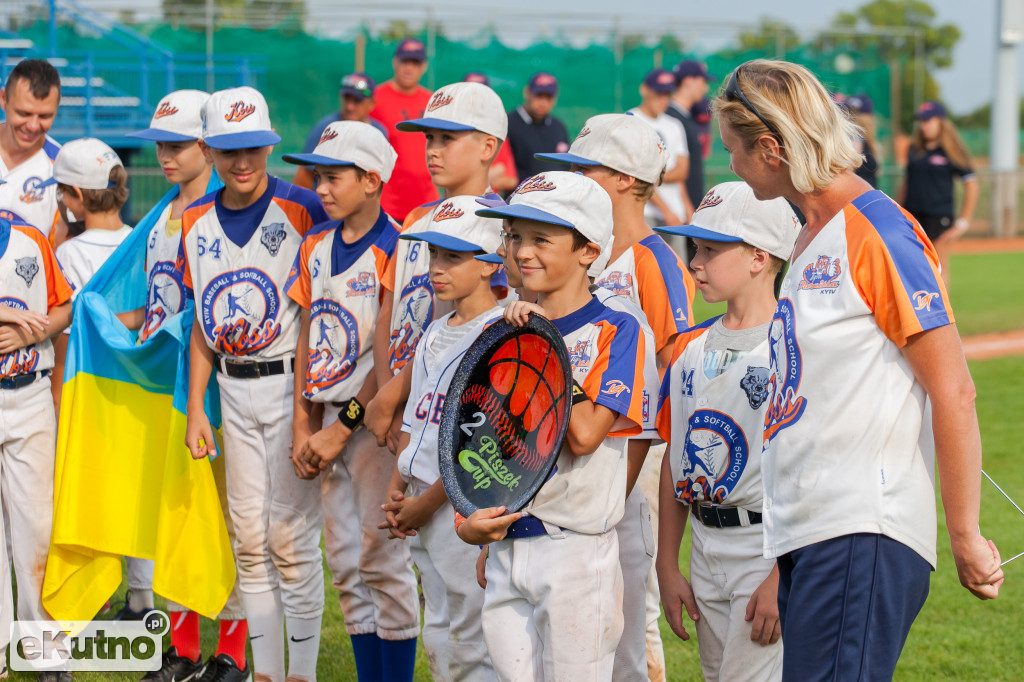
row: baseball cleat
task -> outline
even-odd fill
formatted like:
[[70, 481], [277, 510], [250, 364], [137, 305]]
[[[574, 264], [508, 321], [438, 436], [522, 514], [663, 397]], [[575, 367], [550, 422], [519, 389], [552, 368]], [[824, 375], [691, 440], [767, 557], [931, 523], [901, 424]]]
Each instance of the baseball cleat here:
[[204, 670], [195, 678], [195, 682], [251, 682], [250, 668], [240, 669], [231, 657], [222, 653], [208, 659]]
[[162, 656], [162, 664], [159, 670], [149, 672], [142, 679], [143, 681], [158, 682], [189, 682], [197, 678], [203, 668], [202, 659], [195, 661], [178, 655], [175, 647], [171, 646]]

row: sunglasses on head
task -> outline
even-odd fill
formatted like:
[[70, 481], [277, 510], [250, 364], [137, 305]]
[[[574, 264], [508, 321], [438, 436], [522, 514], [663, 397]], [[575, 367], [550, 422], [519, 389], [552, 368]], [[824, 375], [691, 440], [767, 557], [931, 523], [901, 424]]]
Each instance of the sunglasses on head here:
[[781, 132], [774, 125], [767, 121], [742, 92], [739, 87], [737, 77], [742, 65], [733, 71], [726, 86], [725, 93], [725, 98], [730, 101], [739, 101], [748, 111], [756, 116], [765, 126], [769, 131], [781, 137]]

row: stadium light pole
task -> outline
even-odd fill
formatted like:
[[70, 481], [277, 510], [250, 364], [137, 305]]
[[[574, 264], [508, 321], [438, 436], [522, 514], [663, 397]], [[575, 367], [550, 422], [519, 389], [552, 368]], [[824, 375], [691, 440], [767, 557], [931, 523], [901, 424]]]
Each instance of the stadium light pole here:
[[1019, 134], [1020, 103], [1017, 79], [1017, 59], [1018, 47], [1024, 39], [1024, 0], [1001, 0], [997, 21], [994, 91], [991, 119], [991, 138], [990, 161], [993, 185], [992, 200], [992, 221], [991, 232], [997, 236], [1012, 236], [1016, 231], [1017, 201], [1017, 175], [1020, 151]]

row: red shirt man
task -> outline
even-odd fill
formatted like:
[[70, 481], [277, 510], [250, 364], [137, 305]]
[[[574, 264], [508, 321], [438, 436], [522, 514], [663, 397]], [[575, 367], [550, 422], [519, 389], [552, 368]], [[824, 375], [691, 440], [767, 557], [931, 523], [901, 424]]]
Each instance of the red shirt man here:
[[431, 92], [418, 84], [427, 67], [425, 47], [421, 41], [412, 38], [401, 41], [392, 60], [394, 77], [376, 88], [374, 95], [376, 105], [369, 115], [387, 127], [389, 139], [398, 156], [390, 181], [384, 187], [381, 204], [385, 212], [400, 223], [413, 208], [438, 199], [439, 195], [428, 172], [425, 157], [425, 139], [423, 135], [415, 135], [398, 132], [395, 125], [403, 121], [423, 117]]

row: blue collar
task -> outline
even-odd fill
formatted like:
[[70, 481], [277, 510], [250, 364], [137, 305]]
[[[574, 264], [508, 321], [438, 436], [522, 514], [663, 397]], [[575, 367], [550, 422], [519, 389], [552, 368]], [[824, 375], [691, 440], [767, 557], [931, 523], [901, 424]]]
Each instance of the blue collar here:
[[606, 307], [592, 296], [590, 301], [585, 305], [579, 309], [563, 317], [551, 320], [562, 336], [564, 337], [579, 329], [585, 324], [596, 318]]

